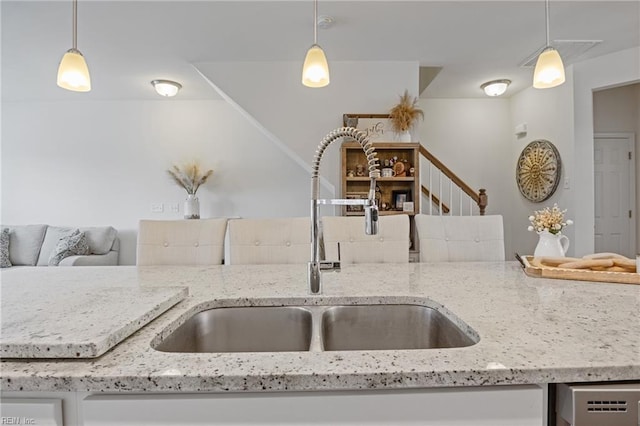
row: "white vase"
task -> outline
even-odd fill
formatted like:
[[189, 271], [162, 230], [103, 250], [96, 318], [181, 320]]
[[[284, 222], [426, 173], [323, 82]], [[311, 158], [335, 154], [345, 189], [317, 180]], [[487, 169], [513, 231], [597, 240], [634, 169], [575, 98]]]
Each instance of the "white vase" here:
[[554, 235], [546, 230], [538, 233], [539, 237], [539, 240], [534, 252], [534, 257], [564, 257], [569, 247], [570, 242], [568, 238], [560, 233]]
[[200, 210], [199, 199], [193, 194], [188, 194], [187, 198], [184, 204], [184, 219], [200, 219]]
[[412, 139], [409, 131], [403, 131], [405, 132], [396, 133], [396, 137], [397, 141], [402, 142], [411, 142]]

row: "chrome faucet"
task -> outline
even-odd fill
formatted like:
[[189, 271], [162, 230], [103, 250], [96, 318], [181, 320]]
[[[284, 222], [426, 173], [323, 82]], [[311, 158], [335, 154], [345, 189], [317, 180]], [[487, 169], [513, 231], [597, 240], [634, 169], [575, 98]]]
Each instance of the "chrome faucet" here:
[[[320, 204], [329, 205], [364, 205], [365, 219], [365, 234], [374, 236], [378, 231], [378, 207], [375, 200], [376, 179], [380, 177], [380, 172], [378, 168], [378, 161], [375, 150], [364, 133], [352, 127], [343, 127], [331, 131], [320, 143], [317, 149], [312, 166], [311, 187], [311, 208], [310, 212], [311, 226], [311, 260], [308, 264], [308, 281], [310, 292], [315, 295], [321, 293], [321, 271], [340, 271], [340, 261], [320, 261], [319, 208]], [[334, 141], [345, 136], [355, 139], [361, 146], [365, 154], [369, 171], [370, 185], [367, 199], [319, 199], [320, 188], [319, 183], [319, 168], [321, 159], [327, 147]]]

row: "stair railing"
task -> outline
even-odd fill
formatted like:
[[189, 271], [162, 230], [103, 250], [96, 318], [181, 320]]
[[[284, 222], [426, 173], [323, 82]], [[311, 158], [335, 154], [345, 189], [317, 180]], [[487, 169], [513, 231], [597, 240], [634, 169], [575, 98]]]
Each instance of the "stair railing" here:
[[[428, 210], [429, 214], [466, 215], [473, 215], [475, 210], [480, 215], [484, 215], [488, 202], [488, 196], [485, 189], [480, 189], [475, 191], [425, 148], [421, 144], [419, 150], [422, 157], [426, 160], [428, 167], [428, 172], [424, 174], [425, 168], [423, 167], [422, 180], [428, 182], [426, 187], [422, 184], [422, 193], [430, 200]], [[443, 198], [447, 198], [448, 202], [444, 202]], [[457, 201], [453, 199], [456, 194]], [[473, 207], [477, 205], [477, 210]], [[436, 210], [434, 214], [434, 207]]]

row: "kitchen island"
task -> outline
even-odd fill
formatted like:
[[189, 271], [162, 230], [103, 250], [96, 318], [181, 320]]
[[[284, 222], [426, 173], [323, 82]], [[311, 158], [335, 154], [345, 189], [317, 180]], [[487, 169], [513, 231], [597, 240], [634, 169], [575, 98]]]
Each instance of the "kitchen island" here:
[[[308, 295], [305, 265], [251, 265], [196, 267], [24, 268], [2, 272], [2, 295], [28, 285], [66, 289], [86, 286], [147, 288], [164, 287], [188, 287], [189, 296], [100, 357], [86, 360], [50, 360], [6, 359], [2, 361], [1, 383], [3, 392], [86, 392], [91, 393], [337, 391], [475, 387], [503, 385], [531, 385], [553, 383], [640, 380], [640, 286], [531, 278], [526, 276], [516, 262], [497, 263], [346, 265], [340, 273], [324, 273], [323, 295]], [[196, 312], [215, 307], [244, 306], [375, 304], [379, 303], [427, 305], [441, 311], [479, 337], [477, 344], [462, 348], [416, 350], [236, 353], [170, 353], [157, 351], [150, 346], [163, 338], [158, 336], [174, 329]], [[65, 321], [40, 312], [43, 321]], [[29, 301], [24, 301], [24, 309], [29, 310]]]

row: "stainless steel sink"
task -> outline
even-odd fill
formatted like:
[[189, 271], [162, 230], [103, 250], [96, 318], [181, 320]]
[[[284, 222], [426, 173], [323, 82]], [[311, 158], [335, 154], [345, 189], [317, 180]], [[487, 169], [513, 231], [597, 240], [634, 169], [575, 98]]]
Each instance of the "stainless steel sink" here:
[[273, 352], [296, 351], [392, 350], [468, 347], [478, 341], [477, 336], [468, 335], [444, 314], [428, 306], [405, 304], [382, 304], [378, 305], [311, 306], [245, 307], [216, 308], [198, 312], [154, 347], [162, 352]]
[[415, 305], [354, 305], [350, 306], [338, 306], [329, 308], [322, 314], [322, 340], [325, 351], [351, 350], [389, 350], [445, 348], [464, 347], [472, 345], [476, 342], [468, 336], [455, 324], [448, 318], [438, 311], [427, 306]]
[[156, 347], [157, 350], [167, 352], [263, 352], [308, 351], [310, 347], [312, 317], [311, 312], [301, 307], [287, 306], [283, 307], [236, 307], [211, 309], [197, 313], [178, 328]]

